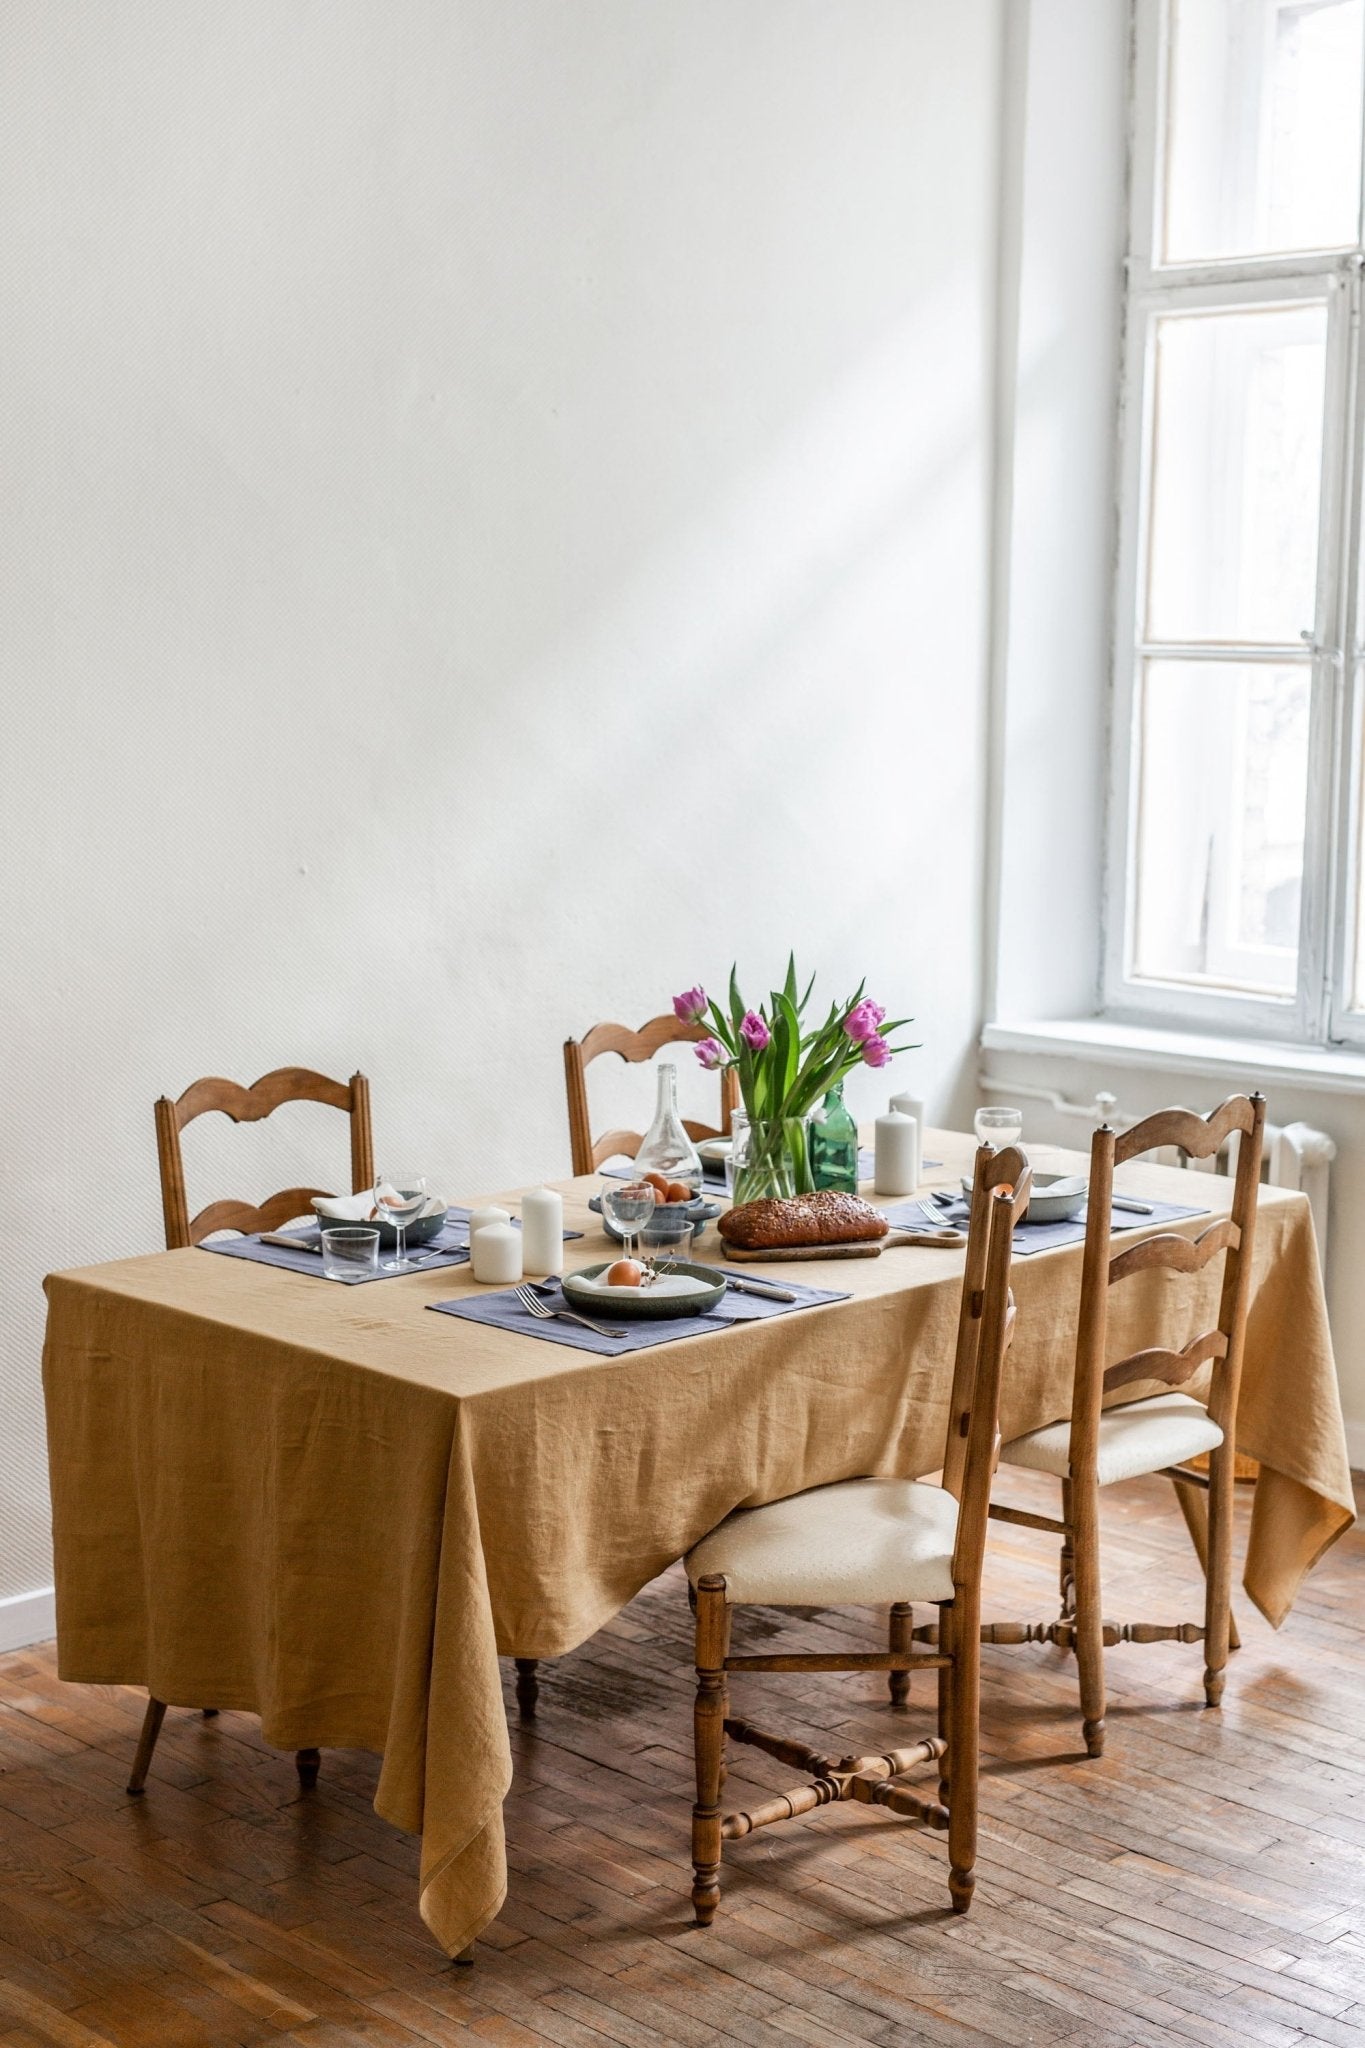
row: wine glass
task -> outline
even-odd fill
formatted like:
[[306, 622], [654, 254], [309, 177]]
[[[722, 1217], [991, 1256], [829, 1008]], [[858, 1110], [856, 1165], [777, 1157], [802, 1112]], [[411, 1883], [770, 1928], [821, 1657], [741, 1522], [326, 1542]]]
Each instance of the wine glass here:
[[396, 1258], [382, 1262], [386, 1271], [404, 1271], [415, 1264], [406, 1255], [405, 1236], [408, 1225], [417, 1219], [426, 1205], [427, 1191], [425, 1179], [421, 1175], [403, 1174], [396, 1176], [377, 1176], [374, 1188], [374, 1202], [380, 1218], [393, 1224], [396, 1235]]
[[999, 1149], [1019, 1144], [1022, 1133], [1023, 1113], [1019, 1108], [1003, 1106], [983, 1106], [976, 1111], [974, 1118], [974, 1130], [979, 1144], [992, 1146]]
[[623, 1182], [612, 1179], [605, 1182], [601, 1196], [601, 1210], [604, 1218], [614, 1224], [621, 1233], [625, 1253], [630, 1256], [633, 1235], [652, 1216], [656, 1203], [656, 1191], [649, 1182], [642, 1180]]

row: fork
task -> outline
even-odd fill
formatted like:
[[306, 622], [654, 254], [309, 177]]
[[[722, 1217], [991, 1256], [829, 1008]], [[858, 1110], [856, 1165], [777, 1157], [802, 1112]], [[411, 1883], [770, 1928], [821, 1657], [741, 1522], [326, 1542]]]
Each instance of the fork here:
[[527, 1286], [521, 1285], [515, 1289], [516, 1296], [521, 1305], [535, 1318], [565, 1320], [579, 1325], [600, 1336], [611, 1338], [622, 1338], [630, 1334], [626, 1330], [599, 1325], [582, 1316], [568, 1310], [551, 1308]]

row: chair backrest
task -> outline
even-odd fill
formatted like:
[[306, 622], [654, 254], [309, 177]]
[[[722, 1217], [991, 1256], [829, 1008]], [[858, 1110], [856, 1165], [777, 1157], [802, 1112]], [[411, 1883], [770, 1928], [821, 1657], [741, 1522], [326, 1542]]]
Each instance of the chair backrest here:
[[[1257, 1094], [1232, 1096], [1205, 1118], [1179, 1107], [1155, 1113], [1120, 1135], [1103, 1125], [1093, 1135], [1070, 1441], [1072, 1475], [1083, 1478], [1093, 1471], [1098, 1452], [1098, 1427], [1105, 1394], [1137, 1383], [1158, 1382], [1172, 1389], [1187, 1383], [1206, 1361], [1214, 1361], [1208, 1413], [1230, 1438], [1242, 1365], [1265, 1120], [1265, 1098]], [[1231, 1212], [1192, 1239], [1175, 1232], [1158, 1233], [1114, 1254], [1111, 1249], [1111, 1197], [1115, 1166], [1158, 1147], [1177, 1146], [1195, 1160], [1215, 1155], [1232, 1132], [1239, 1132]], [[1218, 1321], [1176, 1351], [1154, 1344], [1105, 1366], [1109, 1288], [1139, 1272], [1161, 1269], [1187, 1275], [1199, 1273], [1220, 1253], [1224, 1258]]]
[[[634, 1158], [645, 1134], [625, 1129], [612, 1130], [595, 1141], [592, 1137], [587, 1094], [586, 1069], [592, 1061], [606, 1054], [616, 1054], [628, 1063], [645, 1063], [670, 1044], [699, 1043], [711, 1034], [701, 1022], [686, 1023], [671, 1014], [654, 1017], [636, 1031], [610, 1021], [596, 1026], [581, 1040], [570, 1038], [564, 1045], [565, 1071], [573, 1174], [590, 1174], [603, 1160], [619, 1154]], [[684, 1119], [684, 1127], [694, 1142], [729, 1135], [733, 1112], [739, 1104], [739, 1086], [733, 1070], [726, 1067], [721, 1073], [721, 1124], [713, 1127]]]
[[1016, 1146], [997, 1151], [986, 1145], [977, 1152], [942, 1484], [960, 1500], [952, 1576], [959, 1593], [979, 1588], [987, 1531], [991, 1484], [998, 1460], [1000, 1388], [1005, 1356], [1012, 1338], [1015, 1312], [1009, 1282], [1014, 1227], [1028, 1203], [1032, 1177], [1027, 1158]]
[[313, 1197], [333, 1192], [325, 1189], [297, 1188], [279, 1192], [258, 1207], [242, 1201], [222, 1199], [190, 1217], [186, 1196], [180, 1133], [193, 1119], [209, 1111], [220, 1111], [236, 1122], [259, 1121], [289, 1101], [316, 1101], [347, 1112], [350, 1118], [352, 1189], [358, 1193], [374, 1185], [374, 1165], [368, 1079], [358, 1071], [344, 1084], [307, 1069], [281, 1068], [266, 1075], [247, 1088], [223, 1078], [207, 1077], [192, 1084], [174, 1101], [164, 1096], [154, 1105], [167, 1248], [188, 1248], [220, 1229], [247, 1232], [271, 1230], [306, 1212]]

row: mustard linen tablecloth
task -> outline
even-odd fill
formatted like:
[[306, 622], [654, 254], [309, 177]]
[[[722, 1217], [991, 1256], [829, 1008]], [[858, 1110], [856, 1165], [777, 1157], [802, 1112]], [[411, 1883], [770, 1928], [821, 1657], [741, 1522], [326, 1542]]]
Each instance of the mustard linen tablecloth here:
[[[143, 1684], [169, 1703], [254, 1710], [278, 1747], [363, 1747], [382, 1754], [376, 1811], [422, 1838], [420, 1911], [446, 1950], [458, 1953], [500, 1909], [506, 1886], [501, 1807], [512, 1769], [496, 1657], [554, 1657], [577, 1646], [732, 1509], [852, 1475], [935, 1471], [941, 1458], [962, 1253], [908, 1248], [797, 1274], [834, 1274], [851, 1301], [608, 1360], [428, 1312], [425, 1305], [476, 1285], [463, 1268], [355, 1289], [190, 1249], [51, 1276], [44, 1368], [54, 1517], [60, 1675], [75, 1682]], [[1349, 1472], [1309, 1209], [1302, 1195], [1264, 1191], [1239, 1427], [1242, 1448], [1262, 1461], [1246, 1567], [1247, 1592], [1278, 1626], [1305, 1571], [1353, 1519]], [[1079, 1246], [1015, 1262], [1019, 1314], [1001, 1415], [1007, 1436], [1057, 1418], [1069, 1409]], [[1126, 1282], [1112, 1297], [1113, 1355], [1159, 1336], [1179, 1342], [1212, 1319], [1217, 1281], [1151, 1274]], [[1228, 1182], [1136, 1165], [1122, 1176], [1129, 1188], [1225, 1207]], [[588, 1231], [577, 1262], [589, 1264], [601, 1245], [587, 1179], [565, 1183], [567, 1221]], [[950, 1169], [970, 1161], [971, 1140], [935, 1135]]]

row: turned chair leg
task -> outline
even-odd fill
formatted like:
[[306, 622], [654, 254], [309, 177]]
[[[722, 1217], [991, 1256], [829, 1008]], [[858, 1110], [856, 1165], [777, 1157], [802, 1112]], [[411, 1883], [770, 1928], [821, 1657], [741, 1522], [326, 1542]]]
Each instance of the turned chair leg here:
[[1067, 1528], [1062, 1540], [1059, 1569], [1060, 1613], [1062, 1619], [1069, 1619], [1074, 1612], [1075, 1602], [1075, 1568], [1073, 1526], [1072, 1485], [1068, 1478], [1063, 1478], [1061, 1485], [1061, 1518]]
[[709, 1926], [719, 1905], [722, 1840], [720, 1800], [724, 1757], [724, 1720], [726, 1709], [726, 1678], [723, 1664], [727, 1655], [730, 1619], [723, 1576], [702, 1578], [697, 1587], [696, 1667], [697, 1685], [694, 1707], [694, 1736], [696, 1791], [692, 1825], [692, 1855], [694, 1878], [691, 1895], [697, 1926]]
[[129, 1796], [141, 1796], [166, 1711], [166, 1703], [149, 1696], [135, 1758], [126, 1789]]
[[537, 1672], [539, 1660], [531, 1658], [515, 1658], [516, 1678], [516, 1695], [520, 1719], [530, 1720], [535, 1718], [539, 1691]]
[[1106, 1702], [1103, 1646], [1103, 1624], [1099, 1545], [1099, 1514], [1098, 1487], [1091, 1481], [1074, 1486], [1075, 1519], [1072, 1524], [1074, 1532], [1075, 1599], [1073, 1616], [1074, 1644], [1077, 1661], [1085, 1747], [1090, 1758], [1104, 1754]]
[[[948, 1680], [948, 1715], [952, 1778], [948, 1827], [949, 1889], [953, 1913], [964, 1914], [970, 1909], [975, 1881], [979, 1755], [980, 1612], [969, 1609], [955, 1616], [949, 1632], [953, 1643], [952, 1663], [944, 1673]], [[940, 1607], [942, 1647], [942, 1623], [949, 1609]]]
[[[890, 1612], [888, 1647], [891, 1654], [909, 1654], [912, 1650], [913, 1607], [910, 1603], [898, 1602], [892, 1605]], [[910, 1689], [910, 1672], [894, 1670], [888, 1673], [888, 1687], [892, 1709], [904, 1711], [907, 1707]]]
[[[1204, 1488], [1173, 1479], [1173, 1487], [1194, 1549], [1207, 1582], [1208, 1570], [1208, 1517]], [[1229, 1606], [1228, 1627], [1228, 1651], [1236, 1651], [1242, 1646], [1234, 1615]]]
[[1231, 1630], [1230, 1602], [1234, 1465], [1232, 1448], [1226, 1441], [1210, 1454], [1209, 1474], [1205, 1622], [1205, 1658], [1204, 1686], [1207, 1706], [1218, 1707], [1223, 1697]]
[[295, 1763], [301, 1789], [310, 1790], [316, 1786], [319, 1773], [321, 1757], [318, 1748], [305, 1748], [295, 1751]]

